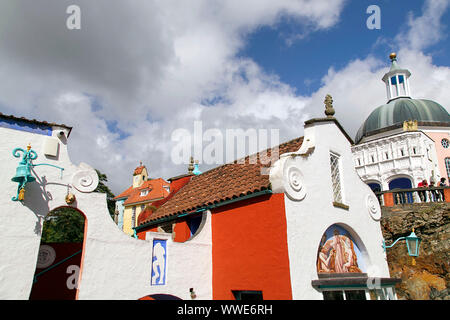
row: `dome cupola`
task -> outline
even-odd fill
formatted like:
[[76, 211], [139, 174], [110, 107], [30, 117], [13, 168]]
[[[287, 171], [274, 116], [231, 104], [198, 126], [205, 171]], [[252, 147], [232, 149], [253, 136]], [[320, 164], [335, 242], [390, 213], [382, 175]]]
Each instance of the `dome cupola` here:
[[397, 56], [393, 52], [390, 56], [392, 63], [390, 70], [384, 75], [383, 80], [385, 82], [387, 90], [388, 102], [373, 110], [358, 130], [355, 139], [356, 144], [360, 143], [363, 138], [386, 132], [402, 127], [405, 121], [417, 121], [419, 127], [446, 127], [450, 126], [450, 116], [446, 109], [438, 103], [431, 100], [423, 99], [414, 99], [410, 98], [409, 78], [411, 74], [409, 70], [400, 68], [397, 63]]
[[392, 62], [391, 68], [388, 73], [386, 73], [382, 79], [386, 85], [388, 101], [402, 97], [409, 97], [411, 96], [409, 84], [409, 78], [411, 74], [409, 70], [400, 68], [397, 63], [397, 57], [396, 53], [391, 53], [390, 58]]

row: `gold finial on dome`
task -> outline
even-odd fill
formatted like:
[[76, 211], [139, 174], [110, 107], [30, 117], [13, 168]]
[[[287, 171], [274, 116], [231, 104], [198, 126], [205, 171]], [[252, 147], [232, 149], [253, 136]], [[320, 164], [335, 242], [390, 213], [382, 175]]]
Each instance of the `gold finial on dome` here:
[[398, 55], [394, 52], [392, 53], [391, 53], [389, 57], [390, 57], [391, 61], [392, 61], [396, 60], [397, 56]]

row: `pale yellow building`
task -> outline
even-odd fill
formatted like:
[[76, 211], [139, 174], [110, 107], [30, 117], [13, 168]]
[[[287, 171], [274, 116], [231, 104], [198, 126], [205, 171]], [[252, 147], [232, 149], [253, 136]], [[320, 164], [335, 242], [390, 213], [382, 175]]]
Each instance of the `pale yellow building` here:
[[133, 228], [137, 226], [138, 217], [147, 205], [151, 205], [153, 202], [161, 200], [168, 196], [170, 191], [170, 184], [162, 178], [154, 179], [149, 180], [147, 168], [141, 163], [140, 166], [135, 169], [133, 174], [132, 185], [126, 190], [114, 198], [116, 201], [116, 209], [118, 217], [118, 226], [126, 233], [130, 235], [134, 235]]

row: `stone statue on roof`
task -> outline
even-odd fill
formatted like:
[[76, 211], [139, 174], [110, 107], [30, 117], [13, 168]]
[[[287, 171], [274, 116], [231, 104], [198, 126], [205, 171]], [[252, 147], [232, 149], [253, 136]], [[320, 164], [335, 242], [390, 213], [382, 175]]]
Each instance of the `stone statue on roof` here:
[[328, 117], [332, 117], [335, 113], [335, 111], [333, 107], [333, 100], [331, 96], [332, 95], [327, 94], [324, 101], [325, 105], [325, 113]]

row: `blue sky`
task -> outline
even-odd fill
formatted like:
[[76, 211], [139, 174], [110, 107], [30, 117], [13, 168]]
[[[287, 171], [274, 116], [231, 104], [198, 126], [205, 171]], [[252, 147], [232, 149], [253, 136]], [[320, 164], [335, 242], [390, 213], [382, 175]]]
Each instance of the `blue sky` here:
[[[305, 28], [297, 22], [290, 19], [284, 19], [274, 26], [263, 26], [249, 36], [245, 48], [239, 52], [240, 56], [250, 57], [268, 72], [278, 75], [281, 81], [289, 84], [298, 89], [298, 93], [308, 95], [318, 90], [321, 85], [320, 80], [327, 72], [330, 67], [340, 69], [346, 66], [348, 61], [372, 55], [389, 63], [388, 54], [399, 49], [398, 43], [394, 39], [397, 34], [407, 28], [408, 15], [421, 16], [424, 1], [416, 0], [407, 1], [403, 0], [352, 0], [347, 3], [342, 12], [338, 23], [330, 29], [317, 31], [291, 44], [287, 41], [291, 36], [302, 32]], [[445, 39], [423, 51], [432, 55], [434, 62], [438, 65], [450, 66], [450, 58], [448, 54], [450, 47], [449, 39]], [[367, 8], [375, 3], [381, 10], [381, 29], [369, 30], [366, 26], [366, 21], [370, 15], [366, 13]], [[442, 22], [450, 21], [450, 13], [448, 10], [442, 18]], [[386, 40], [380, 42], [381, 38]]]

